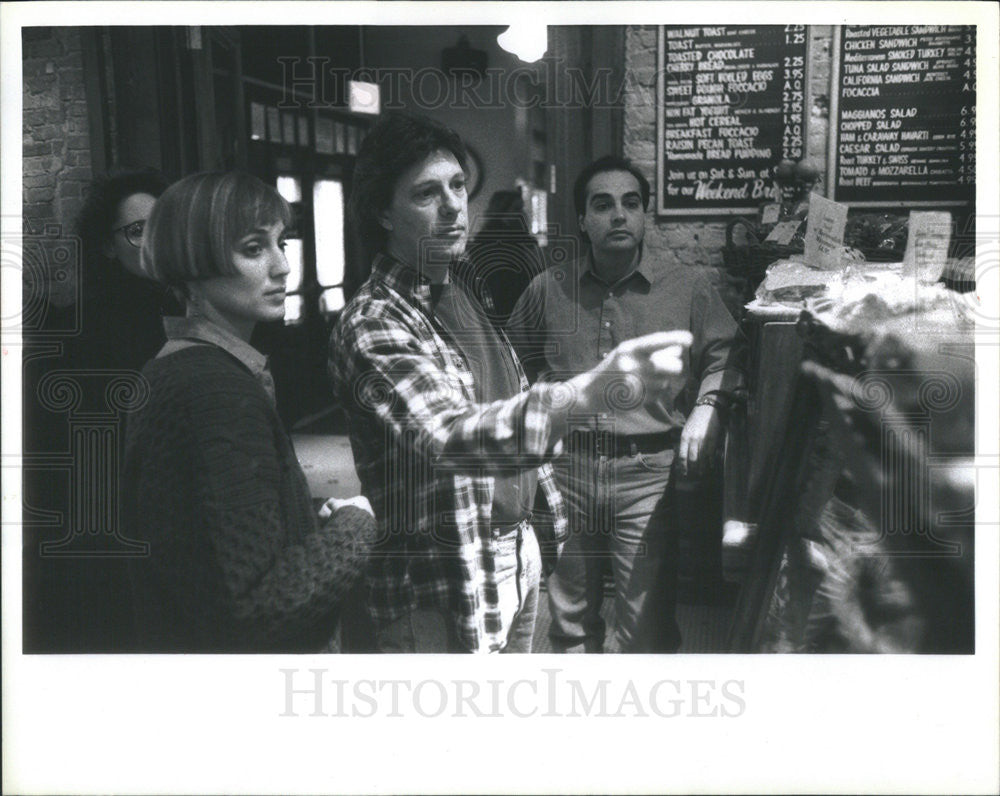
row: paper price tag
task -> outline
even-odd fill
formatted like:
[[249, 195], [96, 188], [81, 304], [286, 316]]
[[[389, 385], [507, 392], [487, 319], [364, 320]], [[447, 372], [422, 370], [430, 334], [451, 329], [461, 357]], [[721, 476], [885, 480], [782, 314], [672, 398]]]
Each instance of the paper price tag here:
[[780, 204], [776, 203], [771, 203], [764, 206], [761, 213], [761, 223], [765, 225], [778, 222], [780, 215]]
[[840, 269], [839, 249], [843, 247], [848, 209], [846, 205], [835, 202], [814, 193], [810, 197], [808, 218], [804, 246], [804, 257], [808, 265], [828, 270]]
[[946, 212], [911, 211], [909, 216], [907, 244], [903, 261], [903, 273], [907, 275], [916, 275], [919, 281], [930, 284], [938, 281], [946, 263], [951, 233], [951, 214]]

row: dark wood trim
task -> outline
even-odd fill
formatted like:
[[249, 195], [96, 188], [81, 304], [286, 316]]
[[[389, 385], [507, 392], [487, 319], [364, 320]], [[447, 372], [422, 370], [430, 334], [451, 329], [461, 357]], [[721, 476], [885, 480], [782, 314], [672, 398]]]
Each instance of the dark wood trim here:
[[163, 170], [165, 165], [161, 148], [161, 124], [164, 117], [169, 118], [169, 109], [164, 106], [160, 89], [155, 29], [123, 26], [110, 28], [110, 38], [113, 54], [114, 106], [118, 165], [129, 167], [149, 167]]
[[[817, 442], [819, 415], [819, 399], [814, 386], [797, 374], [792, 405], [785, 424], [774, 431], [783, 441], [775, 459], [776, 465], [765, 487], [765, 497], [758, 526], [759, 533], [745, 581], [737, 601], [727, 643], [727, 651], [738, 653], [758, 652], [762, 632], [776, 585], [783, 552], [789, 543], [800, 531], [797, 525], [803, 502], [802, 490], [810, 475], [810, 456]], [[832, 491], [832, 484], [825, 480], [819, 489]]]
[[194, 104], [194, 120], [197, 160], [197, 170], [217, 170], [223, 167], [218, 156], [219, 151], [216, 145], [217, 134], [215, 97], [211, 57], [212, 38], [206, 28], [187, 28], [186, 50], [191, 67], [191, 79]]
[[80, 27], [80, 34], [82, 53], [84, 85], [87, 107], [92, 175], [105, 174], [112, 159], [112, 153], [108, 121], [109, 106], [103, 53], [100, 40], [101, 29], [96, 27]]

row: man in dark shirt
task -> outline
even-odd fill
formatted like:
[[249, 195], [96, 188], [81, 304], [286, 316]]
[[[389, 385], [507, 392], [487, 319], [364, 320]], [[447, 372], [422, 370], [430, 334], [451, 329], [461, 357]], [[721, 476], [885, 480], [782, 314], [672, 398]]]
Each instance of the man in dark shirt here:
[[[663, 263], [642, 248], [650, 188], [645, 176], [626, 160], [607, 156], [585, 168], [575, 184], [574, 197], [581, 232], [589, 245], [589, 253], [577, 262], [556, 265], [534, 279], [511, 315], [510, 335], [529, 374], [547, 380], [566, 380], [601, 363], [620, 341], [659, 330], [689, 329], [694, 339], [684, 355], [686, 379], [675, 380], [666, 390], [647, 396], [638, 412], [634, 395], [609, 393], [610, 411], [574, 418], [567, 451], [555, 473], [569, 510], [570, 536], [548, 583], [553, 648], [563, 651], [667, 652], [677, 650], [681, 639], [674, 615], [676, 584], [676, 535], [668, 525], [672, 470], [697, 477], [708, 467], [720, 436], [720, 412], [726, 408], [731, 391], [742, 382], [741, 369], [735, 364], [737, 327], [709, 280], [695, 269]], [[609, 561], [615, 585], [615, 627], [605, 648], [605, 627], [600, 615], [604, 577]]]

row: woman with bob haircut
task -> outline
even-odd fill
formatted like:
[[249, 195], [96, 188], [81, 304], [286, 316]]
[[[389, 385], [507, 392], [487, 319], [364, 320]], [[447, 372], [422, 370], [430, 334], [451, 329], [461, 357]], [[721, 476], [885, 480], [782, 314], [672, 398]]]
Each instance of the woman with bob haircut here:
[[276, 191], [251, 175], [206, 173], [186, 177], [166, 190], [153, 209], [143, 237], [142, 264], [145, 273], [184, 296], [186, 317], [165, 318], [166, 344], [142, 371], [150, 390], [142, 406], [128, 418], [123, 495], [125, 527], [132, 538], [149, 542], [148, 556], [133, 560], [131, 571], [142, 652], [301, 652], [337, 650], [338, 604], [363, 572], [375, 524], [360, 500], [327, 502], [320, 514], [331, 516], [319, 527], [306, 481], [275, 409], [273, 387], [265, 357], [248, 343], [256, 322], [282, 320], [288, 267], [282, 248], [291, 209]]

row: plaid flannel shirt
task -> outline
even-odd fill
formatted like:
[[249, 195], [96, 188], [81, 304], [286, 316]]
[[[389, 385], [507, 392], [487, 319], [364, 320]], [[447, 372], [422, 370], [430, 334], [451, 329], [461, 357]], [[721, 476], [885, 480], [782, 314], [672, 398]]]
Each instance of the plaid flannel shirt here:
[[[328, 363], [335, 391], [350, 420], [350, 439], [362, 490], [375, 510], [380, 535], [370, 558], [368, 577], [369, 608], [376, 622], [390, 622], [417, 608], [436, 607], [450, 614], [460, 641], [472, 652], [488, 652], [502, 647], [506, 628], [501, 627], [491, 533], [494, 474], [526, 467], [538, 467], [538, 483], [549, 505], [548, 517], [533, 517], [533, 526], [546, 529], [549, 540], [562, 541], [567, 531], [565, 512], [549, 463], [557, 440], [550, 439], [549, 412], [561, 395], [556, 386], [540, 384], [530, 388], [520, 363], [516, 363], [522, 392], [511, 398], [486, 404], [476, 403], [473, 375], [458, 348], [447, 341], [431, 311], [429, 281], [414, 270], [384, 255], [376, 256], [370, 278], [345, 307], [331, 336]], [[504, 334], [498, 330], [502, 342], [518, 362]], [[491, 309], [488, 295], [482, 297], [487, 310]]]

